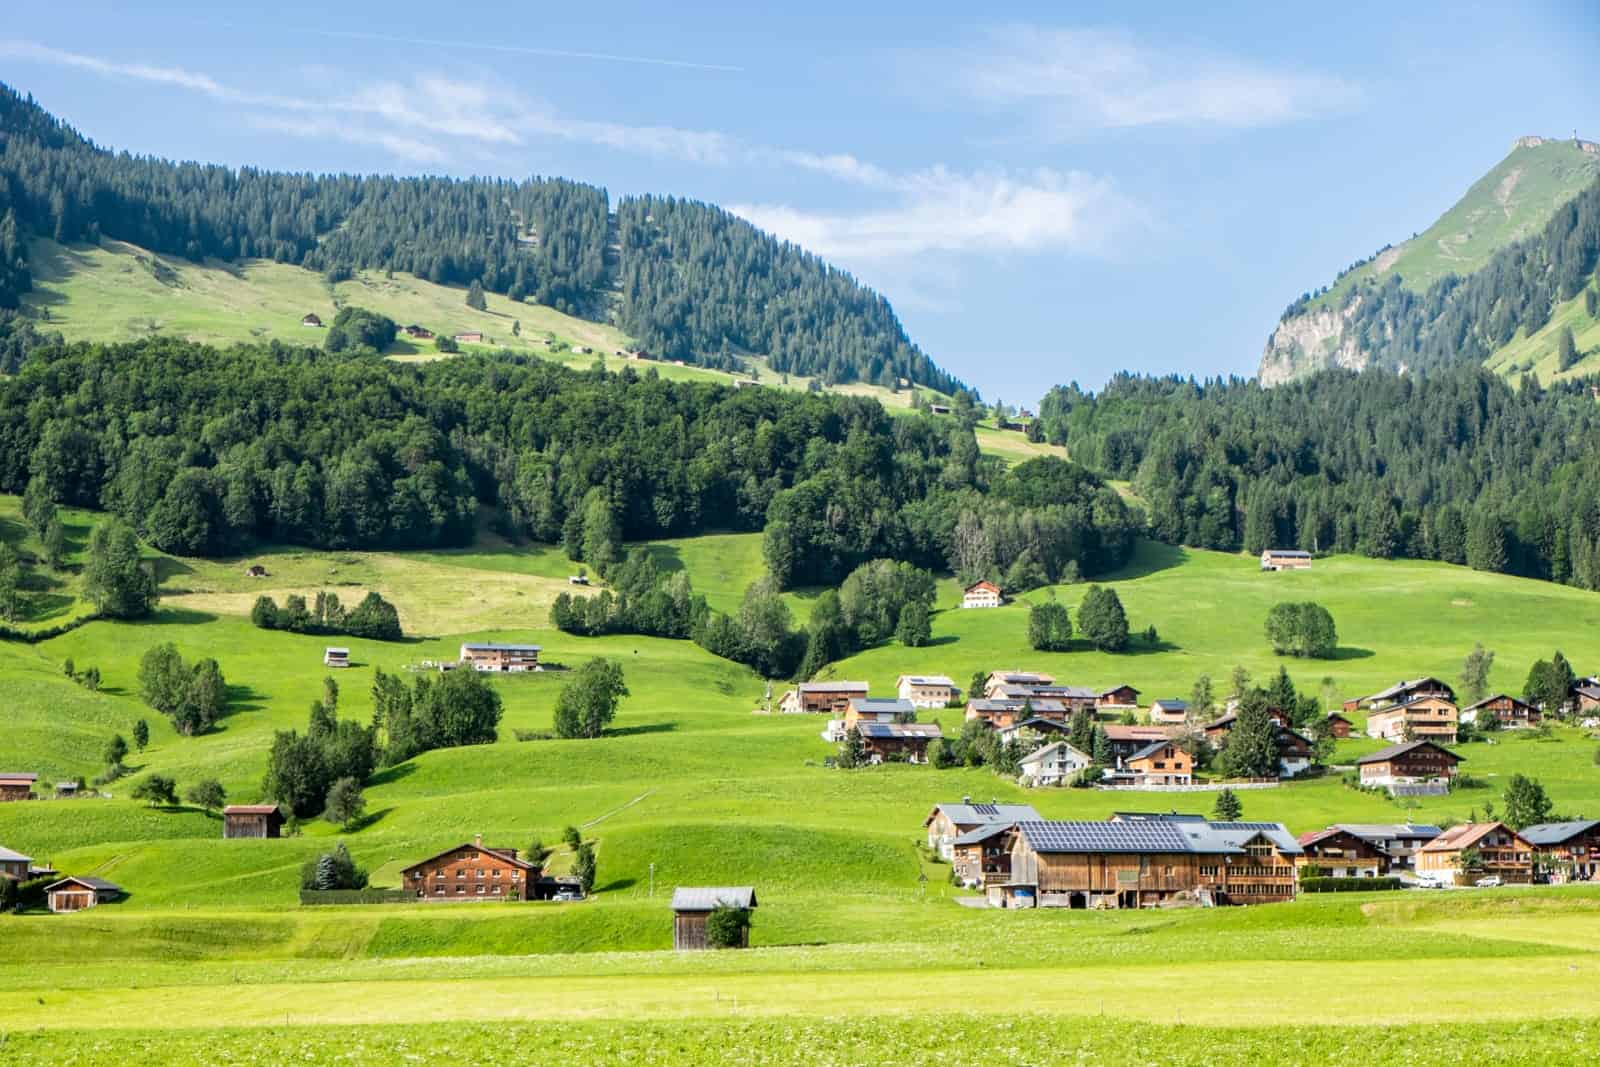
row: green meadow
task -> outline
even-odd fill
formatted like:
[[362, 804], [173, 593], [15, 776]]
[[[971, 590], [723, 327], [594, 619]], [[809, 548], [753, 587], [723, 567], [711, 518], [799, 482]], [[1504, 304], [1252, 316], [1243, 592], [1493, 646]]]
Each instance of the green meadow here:
[[[1098, 818], [1126, 808], [1209, 808], [1211, 796], [1023, 789], [984, 770], [886, 766], [847, 773], [827, 768], [821, 718], [763, 714], [764, 680], [687, 642], [629, 636], [577, 639], [549, 629], [548, 605], [578, 566], [555, 549], [485, 538], [470, 549], [412, 553], [320, 552], [280, 547], [224, 562], [154, 555], [165, 598], [154, 617], [133, 624], [95, 621], [47, 641], [0, 643], [5, 729], [0, 731], [0, 769], [36, 770], [44, 782], [98, 773], [104, 740], [145, 717], [152, 737], [110, 799], [0, 804], [0, 843], [70, 872], [111, 878], [129, 891], [124, 901], [72, 916], [6, 916], [0, 934], [17, 966], [0, 969], [0, 1025], [9, 1052], [123, 1063], [280, 1062], [338, 1032], [356, 1061], [396, 1058], [428, 1045], [426, 1023], [458, 1023], [462, 1051], [513, 1040], [609, 1063], [657, 1047], [656, 1063], [869, 1062], [853, 1031], [867, 1003], [910, 1062], [1036, 1062], [1045, 1056], [1024, 1021], [1037, 1013], [1072, 1057], [1101, 1062], [1211, 1062], [1266, 1054], [1308, 1063], [1336, 1053], [1433, 1057], [1464, 1042], [1560, 1061], [1550, 1031], [1589, 1033], [1600, 891], [1569, 888], [1308, 897], [1288, 906], [1147, 913], [1000, 912], [959, 906], [945, 866], [925, 856], [921, 821], [935, 802], [968, 796], [1030, 802], [1049, 818]], [[1135, 684], [1145, 699], [1185, 695], [1202, 672], [1223, 685], [1235, 664], [1263, 679], [1285, 664], [1300, 687], [1346, 697], [1421, 673], [1454, 677], [1475, 639], [1496, 650], [1493, 686], [1518, 691], [1531, 661], [1561, 647], [1580, 670], [1593, 670], [1600, 597], [1572, 589], [1436, 564], [1331, 557], [1304, 573], [1262, 574], [1250, 558], [1145, 544], [1126, 570], [1111, 577], [1136, 631], [1158, 630], [1123, 654], [1030, 652], [1026, 603], [964, 612], [954, 582], [942, 581], [930, 646], [874, 648], [830, 669], [887, 693], [900, 673], [944, 673], [964, 685], [976, 669], [1038, 668], [1074, 685]], [[454, 654], [462, 640], [534, 641], [562, 668], [602, 655], [621, 661], [629, 689], [610, 736], [594, 741], [516, 740], [549, 728], [562, 671], [493, 678], [506, 708], [496, 744], [430, 752], [374, 777], [366, 817], [351, 833], [318, 821], [279, 841], [222, 841], [218, 819], [192, 807], [151, 808], [127, 799], [128, 784], [147, 772], [221, 780], [233, 801], [257, 800], [272, 731], [300, 727], [323, 684], [323, 638], [257, 630], [246, 617], [254, 596], [325, 588], [352, 602], [373, 588], [397, 603], [410, 637], [396, 644], [348, 639], [354, 667], [337, 673], [341, 715], [366, 719], [374, 670], [401, 672]], [[340, 838], [379, 885], [396, 885], [404, 865], [479, 833], [496, 845], [556, 844], [552, 869], [568, 868], [560, 832], [573, 824], [598, 845], [597, 893], [583, 904], [300, 907], [299, 866]], [[1335, 775], [1242, 794], [1247, 818], [1282, 820], [1298, 833], [1338, 820], [1461, 819], [1499, 797], [1512, 772], [1541, 778], [1561, 812], [1600, 812], [1596, 739], [1564, 726], [1547, 739], [1508, 735], [1460, 748], [1481, 787], [1405, 804], [1345, 787]], [[170, 640], [188, 657], [216, 656], [230, 684], [230, 713], [206, 736], [182, 737], [137, 698], [137, 662], [148, 647]], [[674, 955], [666, 901], [675, 885], [748, 884], [760, 894], [750, 952]], [[762, 570], [759, 535], [724, 534], [650, 544], [663, 567], [686, 570], [716, 608], [730, 609]], [[1338, 657], [1316, 663], [1275, 658], [1261, 633], [1267, 609], [1285, 599], [1321, 601], [1339, 624]], [[58, 620], [82, 610], [69, 566], [42, 610]], [[0, 534], [28, 548], [14, 498], [0, 498]], [[62, 675], [63, 660], [100, 669], [102, 690], [90, 693]], [[1076, 607], [1085, 585], [1030, 593]], [[93, 516], [67, 515], [74, 553]], [[1340, 763], [1378, 746], [1357, 738], [1340, 745]], [[969, 1061], [966, 1033], [1001, 1050]], [[802, 619], [812, 593], [798, 590], [789, 601]], [[959, 710], [932, 714], [955, 733]], [[1423, 1022], [1398, 1038], [1385, 1025]]]

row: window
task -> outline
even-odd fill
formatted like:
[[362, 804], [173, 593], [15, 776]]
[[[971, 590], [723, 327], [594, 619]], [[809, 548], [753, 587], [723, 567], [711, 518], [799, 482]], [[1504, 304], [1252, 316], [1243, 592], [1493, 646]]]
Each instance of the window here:
[[493, 870], [493, 877], [497, 879], [501, 878], [502, 874], [502, 870], [498, 868]]
[[483, 895], [485, 892], [485, 887], [482, 885], [478, 885], [476, 888], [477, 895]]
[[436, 885], [434, 891], [436, 895], [443, 895], [446, 891], [444, 886], [440, 885]]

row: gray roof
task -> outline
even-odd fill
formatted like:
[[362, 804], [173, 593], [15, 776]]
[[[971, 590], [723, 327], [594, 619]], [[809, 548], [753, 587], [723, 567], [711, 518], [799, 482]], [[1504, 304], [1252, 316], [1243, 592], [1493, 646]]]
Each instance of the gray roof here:
[[862, 738], [911, 738], [934, 739], [943, 737], [939, 723], [893, 723], [861, 722], [854, 727]]
[[1292, 835], [1282, 823], [1250, 821], [1232, 822], [1209, 822], [1205, 824], [1211, 832], [1227, 842], [1241, 848], [1251, 840], [1258, 836], [1266, 837], [1280, 852], [1290, 855], [1297, 855], [1303, 851], [1294, 835]]
[[1185, 831], [1185, 824], [1156, 820], [1127, 822], [1065, 821], [1020, 822], [1017, 827], [1030, 848], [1043, 853], [1141, 853], [1238, 852], [1238, 847], [1229, 844], [1191, 838]]
[[541, 650], [541, 646], [535, 645], [515, 644], [477, 643], [465, 643], [461, 646], [469, 650], [480, 651], [537, 652]]
[[1530, 707], [1526, 702], [1508, 694], [1498, 693], [1460, 709], [1467, 711], [1481, 708], [1493, 702], [1504, 700], [1508, 700], [1515, 704]]
[[909, 682], [914, 685], [941, 686], [956, 687], [954, 681], [947, 676], [911, 675], [905, 675], [899, 680]]
[[1164, 698], [1151, 702], [1165, 708], [1180, 709], [1187, 709], [1189, 705], [1185, 700], [1177, 698]]
[[1376, 693], [1372, 694], [1365, 699], [1372, 701], [1389, 699], [1400, 693], [1429, 682], [1438, 683], [1444, 690], [1450, 690], [1449, 685], [1436, 677], [1428, 676], [1414, 679], [1404, 680]]
[[1404, 838], [1432, 838], [1437, 836], [1443, 831], [1439, 826], [1428, 824], [1341, 824], [1334, 824], [1335, 828], [1346, 830], [1360, 837], [1380, 840]]
[[0, 861], [19, 862], [31, 862], [31, 857], [22, 854], [0, 845]]
[[1026, 821], [1039, 821], [1041, 817], [1032, 806], [1016, 804], [994, 804], [947, 803], [936, 805], [934, 811], [945, 815], [952, 822], [958, 825], [980, 825], [994, 823], [1008, 823]]
[[1074, 746], [1069, 741], [1061, 740], [1041, 747], [1021, 759], [1019, 763], [1024, 764], [1035, 763], [1047, 760], [1058, 750], [1063, 749], [1069, 750], [1086, 760], [1090, 759], [1089, 755]]
[[1310, 558], [1311, 552], [1304, 550], [1274, 549], [1268, 549], [1263, 552], [1263, 555], [1282, 557], [1299, 558]]
[[1003, 734], [1027, 728], [1065, 732], [1071, 731], [1070, 725], [1058, 720], [1039, 717], [1035, 716], [999, 731]]
[[1439, 749], [1458, 761], [1465, 759], [1431, 740], [1421, 739], [1408, 742], [1404, 742], [1392, 745], [1356, 760], [1357, 765], [1388, 761], [1424, 746], [1429, 746]]
[[736, 887], [679, 887], [674, 890], [670, 908], [676, 912], [709, 912], [720, 906], [747, 909], [755, 908], [757, 904], [754, 888], [750, 886]]
[[916, 706], [908, 699], [890, 698], [878, 698], [858, 697], [850, 699], [850, 703], [858, 712], [871, 713], [884, 713], [915, 714]]
[[802, 692], [857, 692], [866, 693], [869, 689], [868, 683], [857, 681], [822, 681], [818, 682], [802, 682], [796, 688]]
[[46, 892], [52, 891], [67, 884], [76, 883], [88, 888], [101, 892], [122, 893], [121, 887], [109, 881], [90, 876], [68, 876], [44, 888]]
[[1141, 759], [1147, 756], [1155, 754], [1173, 743], [1169, 738], [1153, 741], [1126, 757], [1129, 761]]
[[1600, 825], [1600, 820], [1572, 820], [1568, 821], [1537, 824], [1523, 828], [1519, 833], [1525, 840], [1534, 845], [1557, 845], [1588, 831]]
[[992, 837], [1002, 832], [1010, 830], [1017, 824], [1013, 822], [996, 822], [983, 824], [954, 838], [951, 843], [957, 845], [974, 844]]
[[1206, 822], [1206, 817], [1200, 814], [1180, 813], [1176, 811], [1164, 812], [1143, 812], [1119, 811], [1112, 814], [1113, 821], [1158, 821], [1181, 822]]

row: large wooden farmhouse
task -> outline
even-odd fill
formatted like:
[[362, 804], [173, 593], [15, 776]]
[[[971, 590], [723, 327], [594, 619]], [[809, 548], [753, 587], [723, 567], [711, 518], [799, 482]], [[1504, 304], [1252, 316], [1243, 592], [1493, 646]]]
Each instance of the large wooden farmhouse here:
[[1492, 717], [1501, 729], [1527, 728], [1539, 725], [1543, 716], [1540, 709], [1512, 696], [1500, 693], [1462, 708], [1459, 713], [1460, 721], [1478, 724]]
[[1455, 775], [1457, 766], [1462, 758], [1432, 740], [1418, 740], [1392, 745], [1356, 760], [1361, 783], [1368, 786], [1382, 787], [1446, 781]]
[[420, 900], [435, 902], [457, 902], [497, 900], [527, 900], [532, 898], [540, 870], [539, 865], [520, 859], [516, 848], [495, 848], [484, 846], [480, 835], [473, 842], [458, 845], [407, 867], [401, 873], [402, 887]]
[[1003, 907], [1128, 908], [1157, 906], [1185, 898], [1224, 904], [1246, 904], [1293, 899], [1296, 885], [1295, 863], [1302, 850], [1281, 823], [1212, 823], [1199, 816], [1164, 815], [1114, 819], [1106, 822], [1020, 822], [1013, 833], [1010, 880], [987, 885], [990, 903]]
[[[738, 887], [679, 887], [674, 890], [671, 906], [674, 916], [674, 950], [703, 950], [711, 947], [707, 934], [707, 922], [711, 914], [719, 908], [730, 908], [748, 912], [758, 906], [753, 886]], [[740, 948], [748, 946], [748, 928], [742, 931]]]
[[849, 699], [866, 697], [869, 690], [868, 683], [856, 681], [803, 682], [784, 694], [780, 700], [780, 711], [787, 713], [816, 713], [842, 715], [846, 710]]
[[927, 763], [927, 748], [932, 741], [943, 738], [939, 723], [898, 722], [894, 723], [864, 722], [855, 728], [861, 740], [864, 752], [869, 762], [878, 763], [898, 759], [917, 764]]
[[1420, 849], [1416, 857], [1416, 872], [1421, 879], [1444, 884], [1464, 884], [1482, 877], [1497, 877], [1504, 883], [1526, 884], [1532, 882], [1534, 846], [1501, 822], [1461, 824], [1444, 831]]
[[1429, 739], [1445, 744], [1455, 743], [1457, 736], [1458, 709], [1451, 699], [1442, 696], [1421, 694], [1412, 696], [1397, 704], [1383, 706], [1368, 713], [1367, 732], [1369, 737], [1394, 741], [1409, 739]]
[[1296, 839], [1303, 852], [1296, 862], [1301, 877], [1319, 876], [1336, 877], [1376, 877], [1386, 872], [1388, 858], [1382, 849], [1374, 842], [1342, 827], [1335, 826], [1301, 835]]
[[1347, 699], [1342, 707], [1345, 712], [1352, 712], [1364, 709], [1373, 710], [1402, 703], [1419, 696], [1440, 697], [1453, 703], [1455, 699], [1454, 689], [1441, 680], [1432, 676], [1402, 681], [1369, 696]]
[[1441, 828], [1435, 825], [1408, 824], [1336, 824], [1333, 828], [1347, 831], [1369, 842], [1382, 853], [1384, 860], [1381, 873], [1386, 875], [1414, 869], [1415, 855], [1422, 847], [1441, 833]]
[[1032, 806], [993, 803], [973, 804], [970, 797], [964, 797], [961, 803], [942, 803], [935, 806], [924, 821], [929, 849], [935, 849], [944, 859], [950, 859], [952, 843], [958, 837], [981, 827], [995, 825], [1008, 825], [1021, 821], [1037, 821], [1041, 818]]
[[1299, 550], [1269, 549], [1263, 551], [1260, 558], [1260, 570], [1275, 572], [1277, 571], [1309, 569], [1312, 564], [1312, 556], [1310, 552]]
[[538, 670], [540, 646], [534, 645], [475, 643], [463, 643], [460, 647], [458, 659], [461, 667], [473, 669], [482, 672], [522, 672]]
[[981, 580], [963, 590], [962, 608], [994, 608], [1003, 605], [1003, 595], [1001, 589], [993, 583], [986, 580]]
[[1590, 881], [1600, 875], [1600, 820], [1589, 819], [1538, 824], [1525, 827], [1519, 833], [1534, 848], [1536, 868], [1552, 881]]

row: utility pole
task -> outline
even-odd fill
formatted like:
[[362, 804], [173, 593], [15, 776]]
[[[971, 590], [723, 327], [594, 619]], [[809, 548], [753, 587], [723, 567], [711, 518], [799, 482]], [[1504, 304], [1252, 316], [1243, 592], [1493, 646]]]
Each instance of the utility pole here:
[[655, 863], [651, 862], [648, 866], [649, 874], [649, 896], [653, 898], [654, 892], [654, 883]]

